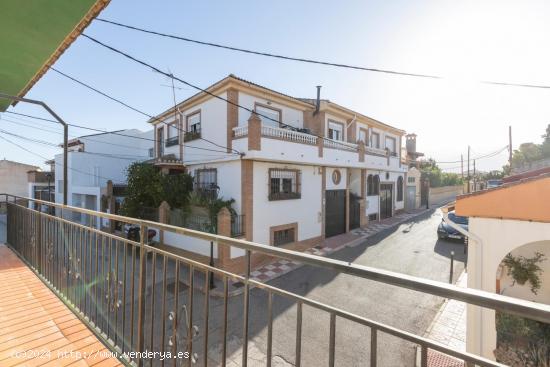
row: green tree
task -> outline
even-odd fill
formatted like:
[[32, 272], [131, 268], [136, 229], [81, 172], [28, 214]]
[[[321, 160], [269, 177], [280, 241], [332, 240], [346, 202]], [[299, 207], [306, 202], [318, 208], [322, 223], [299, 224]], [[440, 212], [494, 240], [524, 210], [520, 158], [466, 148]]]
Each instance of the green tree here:
[[123, 203], [121, 210], [123, 215], [134, 217], [142, 217], [144, 208], [158, 208], [164, 200], [173, 208], [183, 208], [187, 206], [189, 202], [189, 195], [192, 190], [192, 178], [189, 174], [185, 173], [174, 175], [163, 175], [157, 168], [152, 165], [147, 163], [135, 162], [128, 167], [127, 172], [127, 195]]

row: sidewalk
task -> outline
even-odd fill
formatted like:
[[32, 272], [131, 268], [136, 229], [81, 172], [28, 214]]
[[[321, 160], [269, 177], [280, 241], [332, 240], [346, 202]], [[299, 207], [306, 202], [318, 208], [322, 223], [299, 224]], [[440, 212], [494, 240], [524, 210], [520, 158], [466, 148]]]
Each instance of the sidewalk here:
[[[431, 324], [426, 333], [425, 337], [441, 343], [462, 352], [466, 352], [466, 303], [448, 298], [443, 304]], [[429, 349], [428, 356], [428, 367], [457, 367], [464, 366], [464, 362], [454, 358]], [[467, 287], [467, 274], [463, 272], [457, 281], [456, 285], [460, 287]]]
[[[355, 229], [347, 233], [328, 238], [317, 245], [304, 251], [304, 253], [320, 256], [327, 256], [346, 247], [353, 247], [358, 245], [368, 238], [383, 231], [396, 226], [428, 211], [428, 209], [423, 208], [401, 213], [393, 217], [377, 222], [370, 224], [366, 227]], [[255, 269], [251, 274], [251, 278], [258, 281], [267, 282], [287, 273], [301, 266], [303, 264], [293, 261], [279, 259]]]

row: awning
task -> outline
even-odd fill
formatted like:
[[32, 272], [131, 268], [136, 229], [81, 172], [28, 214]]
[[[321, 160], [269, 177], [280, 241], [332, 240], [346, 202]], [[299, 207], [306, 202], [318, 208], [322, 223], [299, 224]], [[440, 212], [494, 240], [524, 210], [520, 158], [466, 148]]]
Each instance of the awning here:
[[[0, 4], [0, 92], [11, 95], [23, 97], [48, 69], [83, 31], [88, 25], [111, 0], [3, 0]], [[6, 110], [11, 101], [0, 98], [0, 112]]]

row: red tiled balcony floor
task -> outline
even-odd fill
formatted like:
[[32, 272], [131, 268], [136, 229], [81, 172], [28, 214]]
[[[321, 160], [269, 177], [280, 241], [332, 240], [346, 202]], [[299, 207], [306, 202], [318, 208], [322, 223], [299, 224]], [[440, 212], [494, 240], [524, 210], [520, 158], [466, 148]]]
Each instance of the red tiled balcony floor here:
[[40, 280], [9, 248], [0, 243], [0, 366], [4, 367], [17, 366], [94, 366], [109, 367], [122, 365], [96, 337]]

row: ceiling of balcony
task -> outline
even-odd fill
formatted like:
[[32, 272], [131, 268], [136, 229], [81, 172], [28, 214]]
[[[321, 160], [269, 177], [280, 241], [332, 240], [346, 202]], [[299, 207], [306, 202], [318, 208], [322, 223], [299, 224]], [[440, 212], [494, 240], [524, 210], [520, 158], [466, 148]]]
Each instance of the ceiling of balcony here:
[[[0, 6], [0, 92], [21, 97], [25, 95], [84, 29], [97, 14], [108, 4], [110, 0], [3, 0]], [[11, 102], [0, 98], [0, 111], [5, 111]]]

